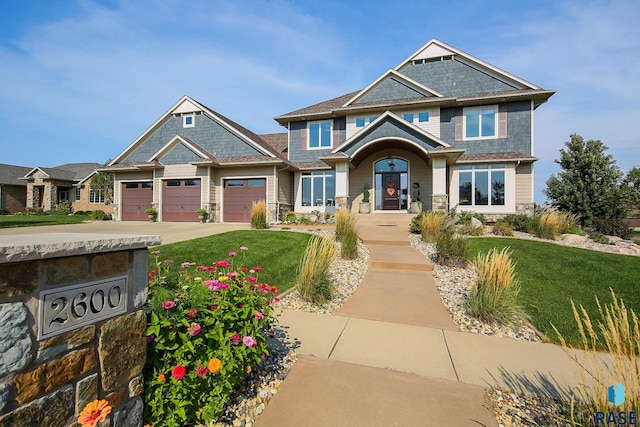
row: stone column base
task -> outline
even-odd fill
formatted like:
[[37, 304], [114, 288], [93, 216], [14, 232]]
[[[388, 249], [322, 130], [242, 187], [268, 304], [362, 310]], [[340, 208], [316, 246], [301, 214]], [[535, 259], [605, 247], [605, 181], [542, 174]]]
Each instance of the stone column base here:
[[348, 197], [344, 196], [339, 196], [341, 197], [336, 197], [336, 209], [348, 209]]
[[433, 195], [432, 196], [432, 210], [437, 211], [445, 211], [445, 213], [448, 209], [448, 195], [446, 194], [435, 194]]

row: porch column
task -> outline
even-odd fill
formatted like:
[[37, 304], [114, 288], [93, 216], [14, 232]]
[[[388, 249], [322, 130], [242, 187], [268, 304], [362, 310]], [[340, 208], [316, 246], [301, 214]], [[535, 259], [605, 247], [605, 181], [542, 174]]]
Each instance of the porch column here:
[[348, 162], [341, 162], [336, 164], [335, 168], [336, 172], [336, 186], [335, 190], [336, 206], [337, 209], [348, 209], [349, 187], [349, 166]]
[[432, 210], [437, 211], [446, 211], [448, 206], [448, 197], [446, 185], [446, 158], [432, 158]]

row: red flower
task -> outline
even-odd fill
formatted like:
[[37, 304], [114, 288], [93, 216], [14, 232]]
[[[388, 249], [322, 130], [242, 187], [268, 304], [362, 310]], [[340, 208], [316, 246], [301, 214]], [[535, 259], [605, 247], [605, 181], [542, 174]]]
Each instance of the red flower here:
[[208, 371], [207, 367], [205, 366], [199, 365], [197, 368], [197, 376], [203, 378], [207, 375]]
[[234, 345], [238, 345], [240, 341], [241, 337], [240, 334], [236, 333], [234, 333], [230, 340]]
[[249, 269], [245, 267], [241, 267], [241, 271], [246, 272], [250, 271], [249, 270]]
[[175, 379], [179, 380], [183, 379], [186, 374], [186, 367], [182, 365], [178, 365], [172, 370], [172, 374]]
[[191, 308], [187, 313], [187, 317], [192, 318], [196, 317], [197, 316], [197, 312], [196, 308]]
[[263, 270], [263, 268], [259, 267], [254, 267], [253, 270], [257, 272], [259, 272]]

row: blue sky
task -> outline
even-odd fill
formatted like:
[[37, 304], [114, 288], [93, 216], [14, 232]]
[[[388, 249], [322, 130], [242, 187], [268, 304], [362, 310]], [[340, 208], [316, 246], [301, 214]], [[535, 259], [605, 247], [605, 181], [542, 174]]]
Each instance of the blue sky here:
[[394, 67], [433, 37], [558, 94], [536, 110], [535, 155], [543, 159], [536, 163], [536, 202], [545, 201], [541, 191], [549, 174], [558, 171], [553, 161], [572, 132], [605, 142], [623, 172], [640, 164], [639, 124], [640, 118], [640, 3], [635, 0], [603, 1], [452, 0], [447, 2], [421, 1], [416, 2], [307, 0], [302, 1], [148, 0], [36, 0], [0, 3], [0, 163], [49, 167], [71, 162], [102, 162], [115, 157], [185, 94], [259, 134], [285, 131], [273, 120], [275, 116], [367, 86], [387, 69]]

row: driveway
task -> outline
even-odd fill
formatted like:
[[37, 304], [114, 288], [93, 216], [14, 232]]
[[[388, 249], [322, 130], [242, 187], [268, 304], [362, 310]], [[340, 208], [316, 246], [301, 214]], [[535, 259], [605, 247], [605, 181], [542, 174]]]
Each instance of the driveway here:
[[132, 221], [123, 222], [107, 221], [92, 221], [79, 224], [25, 227], [0, 229], [0, 235], [13, 235], [59, 233], [118, 234], [147, 235], [161, 236], [163, 244], [178, 242], [225, 232], [239, 230], [250, 230], [250, 225], [246, 223], [208, 223], [204, 224], [191, 222], [153, 222], [155, 223]]

